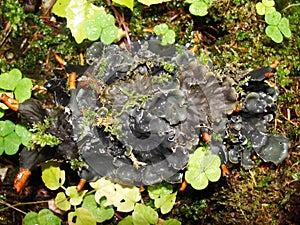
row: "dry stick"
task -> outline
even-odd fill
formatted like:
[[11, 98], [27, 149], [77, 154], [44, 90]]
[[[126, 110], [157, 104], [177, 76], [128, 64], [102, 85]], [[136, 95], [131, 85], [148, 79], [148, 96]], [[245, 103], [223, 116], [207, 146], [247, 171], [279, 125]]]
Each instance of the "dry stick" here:
[[0, 200], [0, 204], [2, 204], [8, 206], [8, 207], [0, 209], [0, 213], [2, 211], [4, 211], [9, 208], [11, 208], [15, 210], [20, 212], [21, 213], [26, 215], [27, 213], [17, 208], [16, 207], [16, 206], [25, 205], [40, 204], [46, 203], [50, 200], [48, 200], [39, 201], [33, 202], [17, 203], [13, 205], [12, 205], [2, 200]]

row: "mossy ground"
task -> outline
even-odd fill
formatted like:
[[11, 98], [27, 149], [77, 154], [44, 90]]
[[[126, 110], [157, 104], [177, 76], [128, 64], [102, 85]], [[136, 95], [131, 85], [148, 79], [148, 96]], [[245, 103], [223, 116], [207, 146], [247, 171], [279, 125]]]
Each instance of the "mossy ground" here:
[[[189, 187], [183, 192], [179, 192], [176, 204], [172, 212], [164, 217], [176, 218], [185, 224], [300, 224], [300, 128], [299, 86], [300, 82], [300, 59], [299, 6], [284, 9], [294, 2], [286, 0], [277, 1], [276, 9], [290, 20], [290, 26], [293, 36], [279, 44], [274, 43], [266, 35], [264, 31], [266, 25], [262, 16], [256, 15], [255, 6], [256, 1], [242, 0], [226, 0], [215, 2], [206, 17], [193, 17], [188, 10], [188, 5], [181, 1], [173, 1], [152, 7], [137, 6], [133, 13], [125, 9], [117, 9], [124, 12], [132, 37], [139, 37], [159, 23], [166, 22], [177, 34], [176, 43], [187, 44], [198, 54], [204, 58], [210, 57], [213, 62], [213, 69], [217, 71], [226, 68], [229, 76], [235, 77], [239, 72], [252, 68], [254, 69], [269, 65], [275, 59], [281, 62], [276, 75], [270, 79], [279, 87], [280, 94], [278, 98], [278, 113], [269, 128], [273, 133], [282, 133], [288, 137], [291, 143], [289, 151], [290, 157], [278, 166], [262, 162], [256, 158], [254, 168], [247, 171], [243, 170], [239, 165], [228, 165], [232, 174], [211, 185], [203, 191], [196, 191]], [[10, 15], [1, 13], [0, 64], [1, 73], [17, 66], [27, 76], [35, 79], [36, 83], [42, 83], [48, 78], [56, 76], [63, 76], [53, 59], [54, 52], [61, 54], [68, 62], [79, 63], [79, 56], [90, 43], [85, 42], [79, 46], [75, 43], [65, 25], [65, 21], [57, 20], [53, 22], [44, 17], [42, 9], [34, 13], [25, 14], [11, 1], [7, 1], [10, 5]], [[0, 188], [0, 210], [4, 209], [6, 203], [14, 204], [27, 201], [36, 201], [53, 197], [53, 193], [43, 189], [33, 188], [34, 182], [29, 183], [29, 187], [23, 196], [18, 196], [11, 190], [12, 178], [17, 169], [11, 169]], [[0, 224], [20, 224], [23, 214], [12, 208], [1, 212]], [[18, 157], [1, 156], [0, 161], [1, 167], [18, 168]], [[28, 206], [20, 206], [23, 211], [41, 209], [48, 204], [32, 204]], [[116, 219], [105, 224], [117, 224]], [[7, 5], [0, 10], [9, 9]], [[33, 175], [39, 179], [38, 172]], [[7, 25], [10, 20], [11, 28]]]

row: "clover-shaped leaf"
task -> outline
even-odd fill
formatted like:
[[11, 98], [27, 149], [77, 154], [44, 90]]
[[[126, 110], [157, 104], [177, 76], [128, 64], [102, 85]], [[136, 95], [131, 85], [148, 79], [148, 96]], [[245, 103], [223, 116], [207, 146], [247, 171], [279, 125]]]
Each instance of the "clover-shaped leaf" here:
[[95, 41], [99, 39], [101, 32], [102, 29], [93, 21], [87, 21], [86, 24], [86, 30], [87, 38], [91, 41]]
[[115, 22], [115, 20], [113, 16], [104, 12], [98, 12], [95, 16], [95, 23], [101, 27], [103, 28], [106, 27], [113, 26]]
[[289, 21], [288, 19], [284, 17], [284, 18], [281, 19], [278, 25], [278, 27], [281, 32], [285, 37], [290, 38], [291, 36], [291, 31], [289, 27]]
[[107, 44], [107, 45], [112, 43], [118, 36], [118, 28], [114, 26], [111, 26], [103, 28], [101, 35], [101, 38], [100, 38], [103, 43], [103, 44]]
[[22, 79], [22, 74], [20, 70], [16, 69], [12, 69], [9, 73], [4, 73], [0, 75], [0, 89], [8, 90], [13, 91], [15, 88], [18, 82], [18, 81]]
[[168, 30], [163, 36], [162, 41], [162, 45], [173, 44], [175, 41], [175, 37], [176, 35], [174, 31], [172, 30]]
[[275, 1], [273, 0], [262, 0], [262, 4], [267, 7], [271, 7], [275, 5]]
[[190, 6], [189, 9], [190, 13], [196, 16], [204, 16], [208, 14], [208, 7], [209, 7], [207, 3], [203, 1], [195, 1], [197, 2], [193, 2]]
[[262, 2], [258, 2], [256, 5], [256, 10], [259, 15], [263, 15], [271, 13], [276, 11], [275, 6], [274, 8], [275, 2], [272, 0], [263, 0]]
[[114, 214], [114, 211], [112, 207], [108, 206], [109, 207], [104, 206], [105, 200], [107, 199], [101, 198], [99, 206], [95, 200], [95, 196], [93, 195], [87, 195], [89, 196], [85, 196], [83, 200], [82, 207], [85, 208], [91, 212], [94, 216], [97, 222], [101, 223], [112, 218]]
[[71, 205], [75, 206], [80, 205], [87, 191], [88, 190], [84, 190], [79, 192], [76, 190], [76, 186], [71, 186], [66, 189], [66, 196], [67, 194], [70, 198], [70, 200], [69, 200]]
[[162, 35], [166, 33], [169, 29], [167, 24], [163, 23], [163, 24], [156, 25], [154, 28], [154, 32], [158, 35]]
[[278, 11], [275, 11], [275, 12], [268, 14], [265, 15], [265, 20], [267, 24], [272, 25], [278, 25], [280, 21], [282, 16], [281, 15]]
[[[0, 121], [0, 155], [2, 155], [4, 151], [7, 155], [12, 155], [16, 154], [19, 149], [19, 147], [21, 144], [23, 140], [22, 139], [16, 132], [16, 128], [15, 124], [11, 121], [10, 120], [6, 120], [4, 121]], [[18, 132], [19, 130], [19, 126], [21, 125], [18, 125]], [[26, 145], [25, 141], [24, 139], [24, 142]]]
[[48, 188], [51, 190], [55, 190], [61, 187], [65, 181], [65, 171], [60, 169], [59, 163], [55, 161], [47, 161], [49, 162], [44, 163], [41, 165], [42, 169], [42, 179], [46, 186]]
[[17, 135], [21, 138], [21, 141], [24, 146], [28, 146], [29, 142], [30, 142], [32, 137], [32, 133], [24, 126], [19, 124], [16, 124], [15, 127], [15, 131]]
[[272, 26], [274, 25], [270, 26], [270, 25], [268, 26], [267, 26], [265, 31], [268, 37], [269, 36], [274, 42], [279, 43], [281, 43], [283, 40], [283, 36], [280, 31], [278, 27], [276, 26]]
[[14, 92], [15, 96], [16, 99], [21, 103], [30, 98], [31, 96], [31, 92], [32, 86], [33, 88], [32, 81], [28, 78], [24, 78], [20, 80], [19, 80], [16, 85]]
[[216, 155], [211, 154], [210, 152], [205, 149], [201, 147], [195, 150], [195, 151], [191, 156], [188, 163], [188, 167], [185, 176], [186, 181], [191, 184], [194, 189], [200, 190], [205, 189], [210, 181], [214, 182], [218, 180], [220, 180], [219, 179], [221, 175], [220, 165], [221, 163], [220, 158]]
[[26, 214], [26, 215], [24, 218], [24, 225], [60, 225], [61, 223], [60, 219], [50, 210], [48, 209], [43, 209], [38, 213], [34, 212], [30, 212]]

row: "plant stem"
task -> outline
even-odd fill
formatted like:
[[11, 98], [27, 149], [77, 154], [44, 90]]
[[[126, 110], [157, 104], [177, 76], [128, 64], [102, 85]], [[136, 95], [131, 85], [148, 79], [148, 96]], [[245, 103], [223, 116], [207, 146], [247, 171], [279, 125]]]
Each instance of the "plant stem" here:
[[7, 207], [0, 209], [0, 213], [2, 211], [6, 211], [4, 210], [11, 208], [25, 215], [27, 214], [27, 213], [17, 208], [16, 207], [16, 206], [23, 205], [38, 204], [47, 203], [49, 200], [38, 201], [34, 202], [29, 202], [19, 203], [12, 205], [2, 200], [0, 200], [0, 204], [6, 205]]
[[291, 4], [286, 7], [281, 11], [283, 11], [289, 8], [297, 6], [300, 6], [300, 3], [294, 3], [296, 4]]

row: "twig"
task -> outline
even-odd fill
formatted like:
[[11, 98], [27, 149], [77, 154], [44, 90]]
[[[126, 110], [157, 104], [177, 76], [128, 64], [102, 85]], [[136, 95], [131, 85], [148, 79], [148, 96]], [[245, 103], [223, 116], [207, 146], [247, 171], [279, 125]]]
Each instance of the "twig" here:
[[28, 214], [27, 213], [15, 207], [17, 206], [24, 205], [39, 204], [46, 203], [50, 200], [45, 200], [41, 201], [31, 202], [17, 203], [13, 205], [12, 205], [2, 200], [0, 200], [0, 204], [2, 204], [7, 206], [9, 206], [1, 209], [0, 208], [0, 212], [5, 210], [9, 208], [11, 208], [24, 214]]

